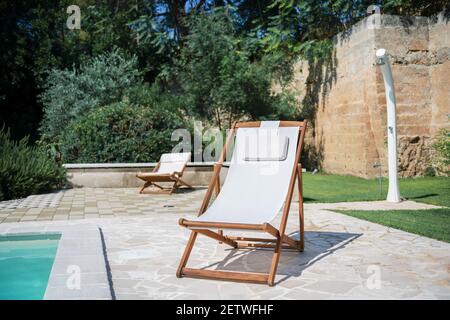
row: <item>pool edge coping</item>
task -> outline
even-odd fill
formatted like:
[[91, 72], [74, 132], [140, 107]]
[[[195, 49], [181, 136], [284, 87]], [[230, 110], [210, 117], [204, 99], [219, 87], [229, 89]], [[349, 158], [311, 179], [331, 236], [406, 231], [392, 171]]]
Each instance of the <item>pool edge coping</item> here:
[[28, 225], [23, 232], [19, 228], [15, 228], [12, 232], [0, 230], [0, 235], [3, 236], [59, 234], [61, 235], [43, 298], [43, 300], [109, 300], [113, 299], [113, 293], [112, 284], [106, 268], [106, 261], [105, 253], [99, 227], [82, 225], [74, 226], [35, 226], [31, 227]]

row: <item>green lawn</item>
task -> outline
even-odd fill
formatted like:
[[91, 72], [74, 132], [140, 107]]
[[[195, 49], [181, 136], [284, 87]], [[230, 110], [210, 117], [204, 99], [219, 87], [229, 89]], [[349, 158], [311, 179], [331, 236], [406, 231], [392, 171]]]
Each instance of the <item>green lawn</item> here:
[[343, 214], [380, 224], [405, 231], [447, 242], [450, 242], [450, 209], [447, 208], [443, 209], [417, 210], [376, 211], [334, 210]]
[[[350, 176], [345, 176], [326, 174], [314, 174], [307, 173], [303, 175], [304, 179], [303, 185], [304, 189], [305, 202], [338, 202], [359, 201], [382, 200], [386, 199], [388, 183], [387, 179], [383, 179], [382, 184], [382, 193], [380, 196], [378, 179], [372, 179], [368, 180]], [[401, 196], [411, 200], [432, 204], [450, 207], [450, 178], [446, 177], [425, 177], [421, 178], [415, 178], [399, 179], [400, 189]]]
[[[424, 177], [422, 178], [399, 179], [401, 196], [411, 200], [447, 207], [448, 208], [425, 210], [406, 210], [376, 211], [336, 210], [337, 212], [394, 228], [444, 241], [450, 242], [450, 177]], [[382, 180], [382, 192], [380, 196], [378, 179], [372, 179], [368, 180], [356, 177], [325, 174], [313, 174], [305, 173], [304, 178], [304, 196], [306, 202], [340, 202], [359, 201], [382, 200], [386, 199], [388, 183], [387, 179]]]

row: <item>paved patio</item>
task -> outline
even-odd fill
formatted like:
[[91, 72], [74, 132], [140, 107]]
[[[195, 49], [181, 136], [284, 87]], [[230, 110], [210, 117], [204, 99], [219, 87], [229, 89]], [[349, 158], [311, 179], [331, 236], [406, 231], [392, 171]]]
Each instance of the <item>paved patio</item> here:
[[[135, 189], [72, 189], [64, 192], [56, 199], [50, 200], [54, 195], [33, 196], [33, 209], [24, 200], [6, 204], [0, 202], [0, 233], [14, 233], [34, 230], [49, 231], [70, 229], [72, 234], [95, 227], [102, 231], [105, 242], [107, 260], [111, 269], [112, 293], [118, 299], [343, 299], [450, 299], [450, 244], [419, 236], [329, 211], [329, 209], [406, 209], [420, 209], [434, 207], [428, 205], [406, 201], [399, 206], [382, 202], [367, 202], [332, 204], [305, 204], [306, 252], [284, 252], [281, 257], [276, 287], [257, 285], [192, 279], [175, 277], [175, 271], [188, 237], [188, 232], [177, 225], [179, 217], [189, 217], [197, 213], [205, 189], [166, 196], [138, 195]], [[269, 250], [234, 250], [199, 235], [196, 248], [191, 256], [188, 266], [227, 270], [267, 271], [272, 254]], [[293, 204], [287, 231], [295, 237], [298, 223], [298, 204]]]
[[[151, 215], [158, 213], [169, 213], [190, 214], [197, 213], [206, 189], [197, 187], [194, 191], [183, 189], [171, 196], [165, 195], [140, 195], [137, 188], [75, 188], [48, 194], [34, 195], [22, 199], [0, 202], [0, 223], [11, 222], [66, 220], [71, 220]], [[308, 204], [309, 208], [317, 209], [363, 210], [420, 209], [439, 208], [432, 205], [410, 201], [405, 201], [398, 204], [393, 204], [381, 201], [365, 202], [321, 203]]]

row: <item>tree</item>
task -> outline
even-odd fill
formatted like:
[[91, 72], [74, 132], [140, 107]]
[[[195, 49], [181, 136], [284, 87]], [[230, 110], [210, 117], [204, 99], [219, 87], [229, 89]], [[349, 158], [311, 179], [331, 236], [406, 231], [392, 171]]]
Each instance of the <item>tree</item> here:
[[309, 56], [313, 55], [328, 54], [330, 46], [330, 41], [333, 36], [340, 32], [348, 29], [354, 24], [366, 16], [368, 7], [374, 4], [380, 5], [382, 13], [402, 15], [422, 15], [429, 16], [449, 9], [448, 0], [429, 1], [425, 0], [387, 0], [383, 1], [363, 0], [339, 0], [333, 1], [299, 0], [286, 1], [282, 0], [273, 0], [267, 10], [275, 13], [269, 17], [270, 23], [260, 23], [259, 28], [265, 35], [261, 40], [268, 52], [282, 50], [289, 55], [304, 55]]
[[150, 14], [155, 11], [155, 2], [145, 0], [121, 1], [93, 0], [80, 0], [75, 2], [81, 9], [81, 30], [69, 30], [66, 25], [68, 15], [66, 11], [68, 6], [75, 3], [70, 0], [53, 0], [37, 1], [15, 0], [14, 1], [0, 1], [0, 34], [2, 41], [2, 53], [0, 57], [0, 126], [4, 124], [11, 129], [11, 138], [18, 139], [29, 134], [31, 143], [38, 138], [37, 128], [42, 116], [42, 105], [38, 102], [38, 97], [46, 83], [49, 72], [53, 69], [65, 69], [77, 66], [88, 57], [92, 57], [117, 47], [130, 54], [136, 55], [139, 68], [147, 81], [152, 81], [160, 72], [162, 66], [172, 58], [160, 47], [166, 43], [151, 43], [139, 44], [137, 31], [128, 24], [144, 14]]
[[[430, 16], [448, 8], [448, 0], [344, 0], [328, 1], [306, 0], [153, 0], [145, 0], [79, 0], [74, 2], [70, 0], [44, 0], [38, 1], [16, 0], [0, 2], [0, 36], [2, 40], [2, 53], [0, 57], [0, 125], [5, 124], [11, 128], [11, 137], [18, 139], [29, 134], [31, 142], [38, 138], [37, 128], [42, 116], [42, 107], [37, 98], [45, 86], [49, 72], [55, 68], [61, 70], [79, 66], [88, 57], [93, 57], [117, 47], [137, 57], [138, 67], [146, 81], [151, 83], [158, 79], [164, 79], [167, 87], [174, 86], [172, 70], [174, 66], [183, 63], [183, 49], [191, 31], [191, 26], [188, 22], [192, 16], [212, 13], [215, 9], [230, 6], [235, 8], [233, 15], [233, 37], [245, 40], [247, 59], [252, 63], [260, 61], [268, 55], [294, 59], [299, 55], [314, 60], [329, 54], [331, 46], [330, 37], [347, 28], [364, 17], [368, 6], [375, 3], [380, 5], [383, 13]], [[76, 3], [81, 9], [81, 30], [69, 30], [66, 26], [66, 7]], [[239, 43], [238, 48], [242, 50], [243, 45]], [[289, 70], [283, 70], [284, 75]]]
[[[281, 97], [271, 94], [272, 73], [268, 56], [260, 61], [251, 61], [252, 53], [247, 39], [237, 34], [233, 14], [227, 9], [194, 15], [187, 23], [190, 31], [185, 40], [185, 44], [181, 52], [181, 62], [179, 66], [179, 76], [184, 92], [191, 103], [191, 109], [196, 116], [212, 122], [221, 129], [230, 127], [232, 122], [246, 117], [250, 118], [269, 117], [280, 110]], [[290, 100], [283, 100], [286, 104]]]

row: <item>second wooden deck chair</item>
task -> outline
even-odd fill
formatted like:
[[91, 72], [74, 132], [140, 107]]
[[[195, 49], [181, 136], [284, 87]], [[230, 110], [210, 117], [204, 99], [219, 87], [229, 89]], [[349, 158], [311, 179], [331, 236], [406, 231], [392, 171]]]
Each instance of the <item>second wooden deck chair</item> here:
[[[162, 155], [153, 172], [144, 173], [140, 172], [136, 176], [145, 182], [144, 186], [140, 189], [140, 193], [155, 194], [172, 194], [181, 184], [191, 189], [192, 186], [181, 179], [187, 164], [191, 157], [191, 152], [186, 153], [166, 153]], [[169, 188], [163, 187], [158, 183], [162, 183], [169, 182], [174, 184]], [[153, 186], [159, 189], [159, 190], [154, 191], [146, 189]]]
[[[307, 122], [285, 121], [270, 122], [246, 122], [236, 123], [230, 132], [219, 160], [215, 166], [213, 175], [197, 218], [191, 220], [180, 219], [179, 224], [191, 230], [188, 242], [177, 271], [177, 277], [189, 277], [260, 283], [273, 285], [282, 248], [304, 251], [304, 223], [302, 185], [302, 169], [299, 163]], [[267, 273], [227, 271], [187, 268], [187, 262], [198, 234], [204, 235], [234, 248], [273, 248], [274, 254]], [[295, 240], [285, 234], [288, 217], [296, 180], [298, 180], [299, 204], [299, 240]], [[236, 137], [231, 163], [222, 188], [220, 188], [219, 176], [226, 154], [234, 136]], [[224, 230], [245, 232], [252, 231], [268, 233], [273, 238], [264, 238], [224, 235]], [[281, 223], [278, 228], [272, 225], [272, 220], [282, 211]], [[215, 201], [207, 208], [215, 188], [217, 195]]]

